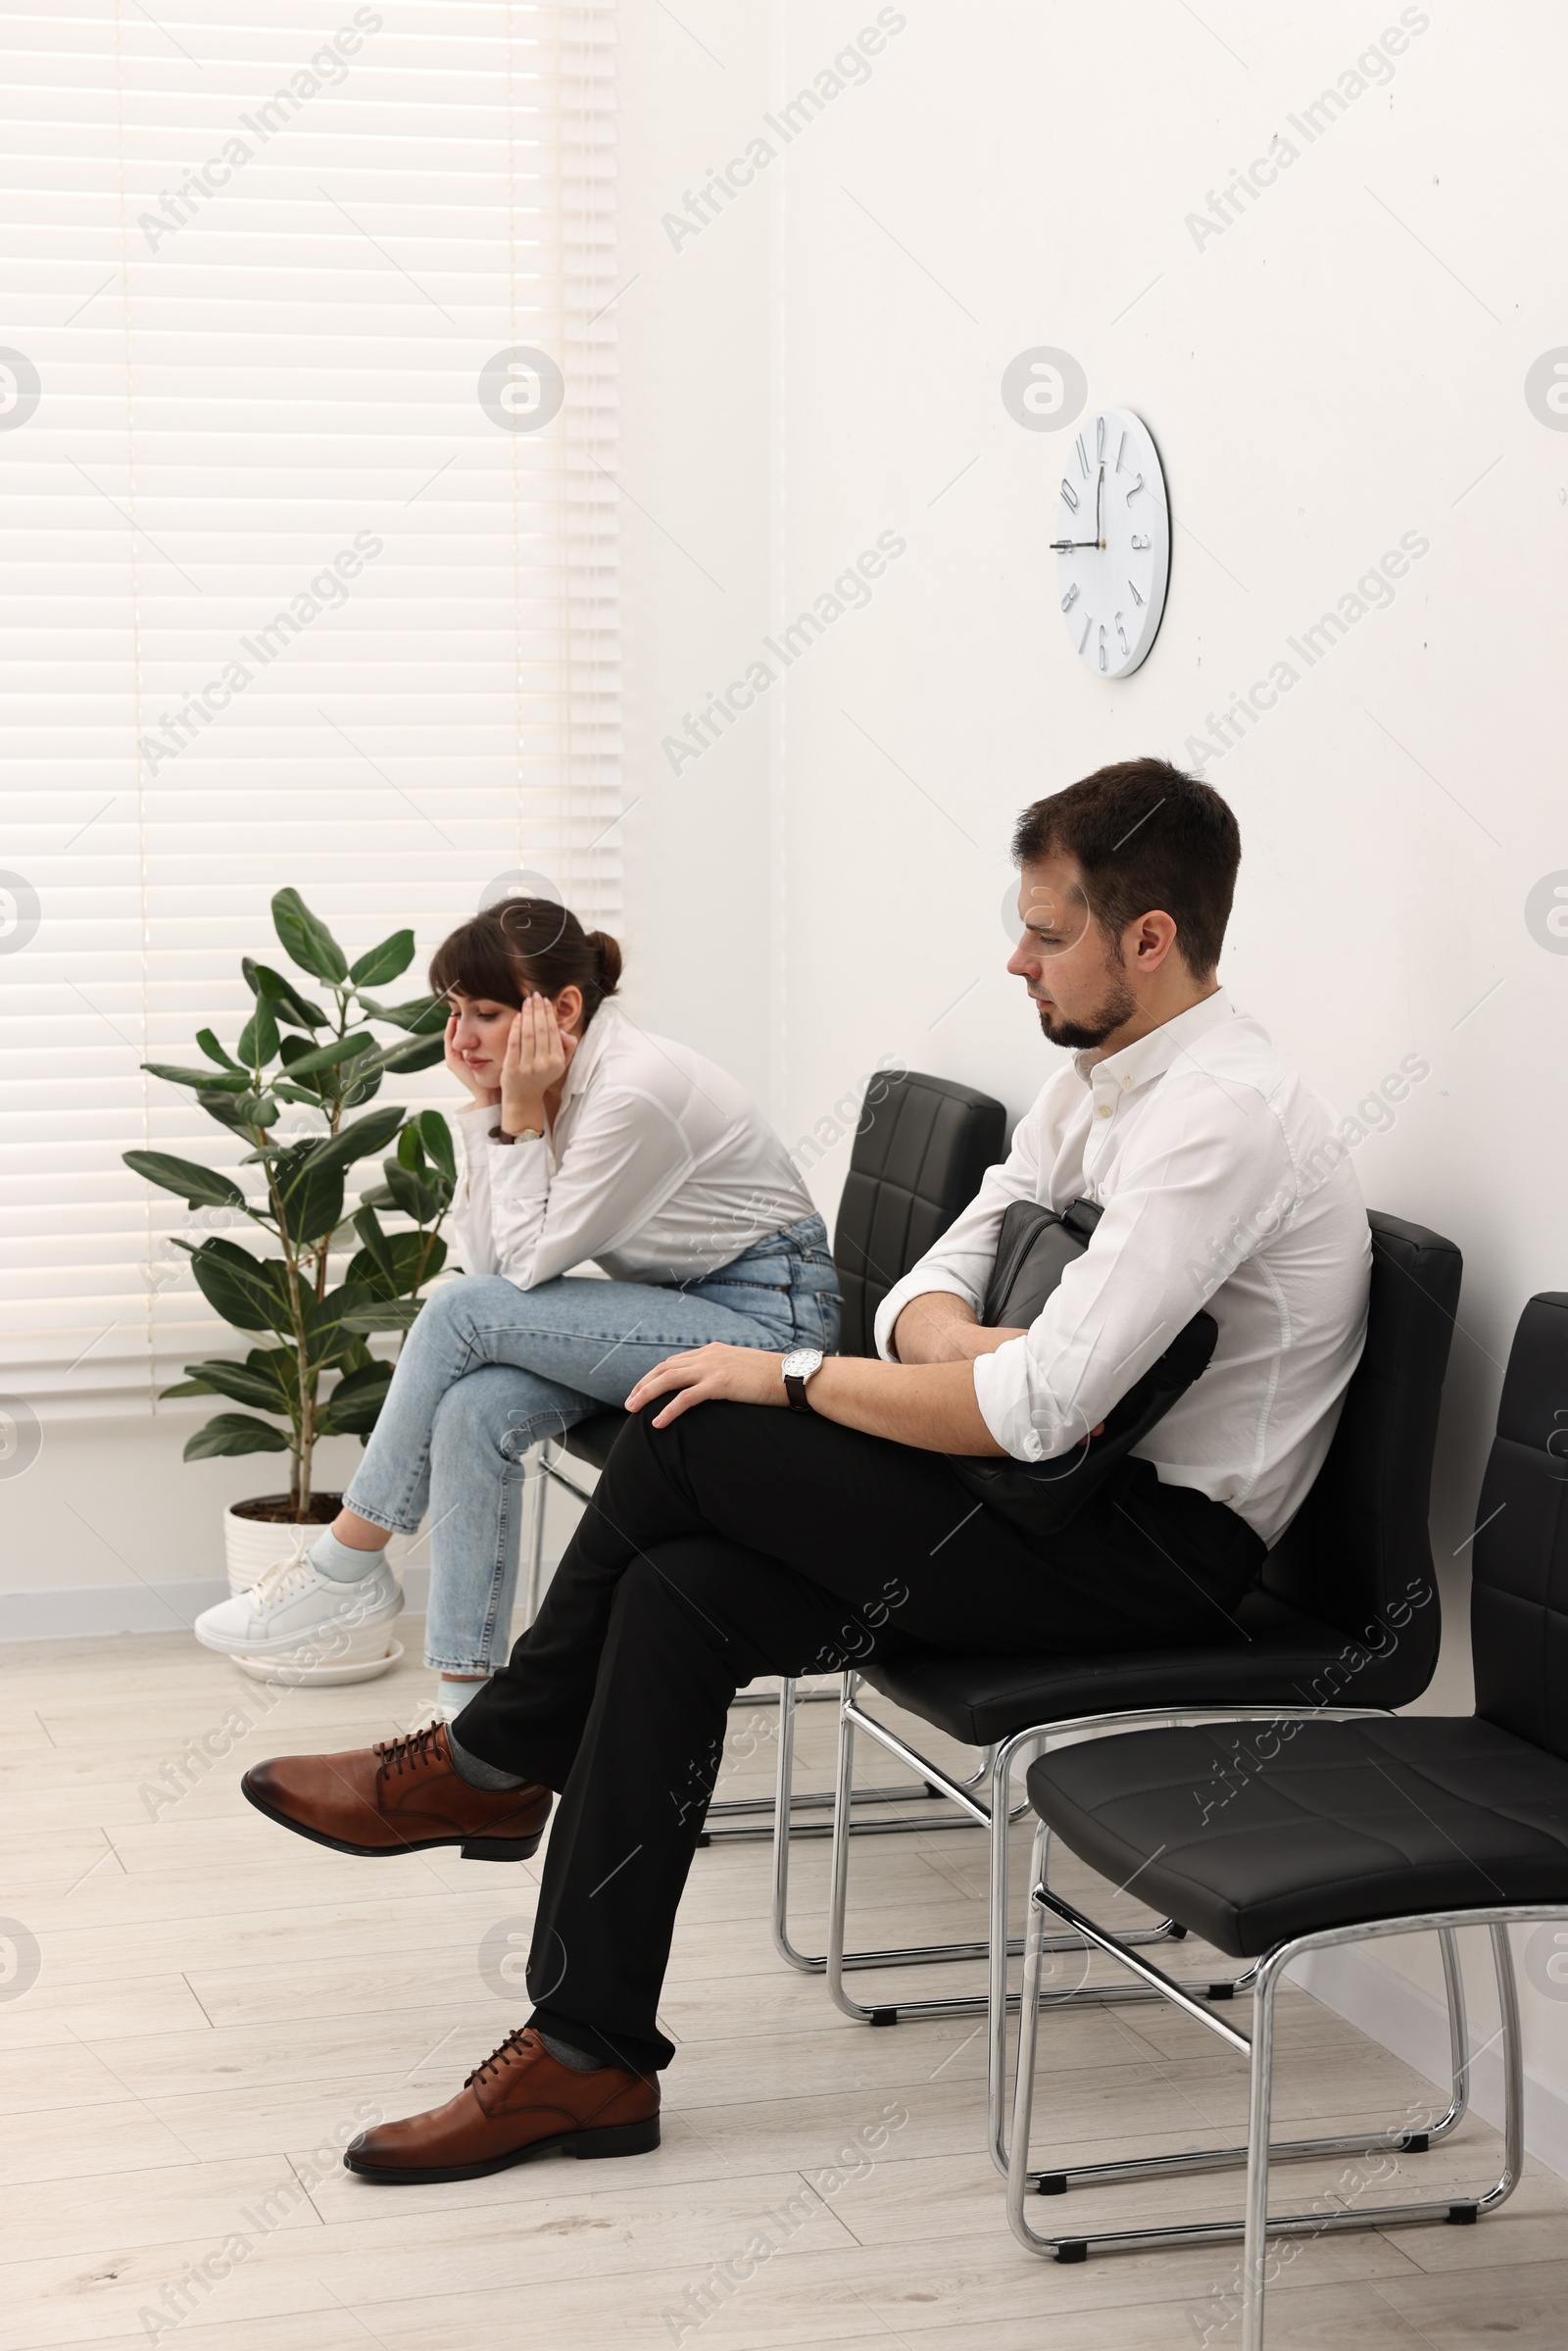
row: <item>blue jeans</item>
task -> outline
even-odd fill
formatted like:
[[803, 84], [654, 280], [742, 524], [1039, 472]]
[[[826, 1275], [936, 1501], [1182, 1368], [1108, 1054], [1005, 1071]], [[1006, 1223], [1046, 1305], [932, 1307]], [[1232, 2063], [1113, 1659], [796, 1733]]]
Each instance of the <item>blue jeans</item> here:
[[488, 1674], [507, 1652], [517, 1570], [520, 1506], [528, 1451], [605, 1406], [620, 1404], [643, 1374], [670, 1353], [713, 1341], [781, 1351], [798, 1345], [836, 1349], [842, 1300], [822, 1220], [814, 1215], [753, 1246], [731, 1263], [681, 1289], [567, 1276], [525, 1291], [500, 1276], [467, 1276], [434, 1290], [410, 1332], [365, 1458], [344, 1497], [347, 1507], [386, 1530], [411, 1534], [430, 1514], [431, 1587], [426, 1620], [425, 1662], [450, 1673]]

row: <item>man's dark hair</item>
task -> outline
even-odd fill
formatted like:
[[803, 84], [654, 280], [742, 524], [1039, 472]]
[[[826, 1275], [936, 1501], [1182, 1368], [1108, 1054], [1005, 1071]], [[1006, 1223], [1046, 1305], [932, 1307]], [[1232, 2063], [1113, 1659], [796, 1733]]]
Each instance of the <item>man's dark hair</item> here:
[[1177, 947], [1194, 976], [1206, 976], [1218, 960], [1231, 908], [1241, 854], [1240, 828], [1228, 804], [1210, 787], [1155, 757], [1113, 763], [1026, 808], [1017, 821], [1011, 847], [1015, 861], [1031, 865], [1053, 856], [1071, 856], [1081, 868], [1094, 918], [1113, 943], [1129, 922], [1152, 910], [1165, 910], [1177, 924]]

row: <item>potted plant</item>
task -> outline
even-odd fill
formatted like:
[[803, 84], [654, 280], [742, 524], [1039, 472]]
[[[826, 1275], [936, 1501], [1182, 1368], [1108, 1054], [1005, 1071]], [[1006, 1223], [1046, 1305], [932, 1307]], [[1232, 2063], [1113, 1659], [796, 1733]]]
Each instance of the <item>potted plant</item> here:
[[[278, 1529], [329, 1523], [342, 1501], [312, 1484], [316, 1443], [327, 1435], [369, 1436], [394, 1369], [370, 1354], [369, 1336], [409, 1328], [447, 1254], [440, 1228], [456, 1188], [454, 1143], [442, 1113], [385, 1104], [367, 1110], [388, 1071], [416, 1071], [442, 1058], [446, 1004], [429, 996], [387, 1006], [367, 992], [398, 978], [415, 956], [414, 932], [402, 929], [350, 963], [330, 932], [291, 888], [271, 900], [274, 927], [288, 959], [331, 993], [328, 1008], [276, 970], [245, 956], [241, 967], [255, 1004], [231, 1053], [208, 1027], [195, 1040], [208, 1067], [143, 1063], [152, 1075], [193, 1090], [200, 1108], [249, 1146], [239, 1165], [260, 1172], [250, 1196], [232, 1176], [158, 1151], [125, 1151], [128, 1167], [197, 1209], [228, 1211], [272, 1244], [260, 1252], [220, 1235], [178, 1242], [209, 1303], [240, 1332], [270, 1335], [244, 1356], [194, 1363], [165, 1396], [212, 1395], [250, 1408], [219, 1412], [185, 1443], [186, 1461], [262, 1451], [289, 1455], [289, 1491], [234, 1504], [224, 1516], [230, 1590], [246, 1590], [278, 1552]], [[377, 1184], [347, 1204], [349, 1171], [392, 1144]], [[388, 1044], [376, 1039], [372, 1022], [403, 1033]], [[346, 1249], [353, 1251], [335, 1284], [329, 1266]], [[389, 1208], [408, 1220], [392, 1231], [380, 1219]]]

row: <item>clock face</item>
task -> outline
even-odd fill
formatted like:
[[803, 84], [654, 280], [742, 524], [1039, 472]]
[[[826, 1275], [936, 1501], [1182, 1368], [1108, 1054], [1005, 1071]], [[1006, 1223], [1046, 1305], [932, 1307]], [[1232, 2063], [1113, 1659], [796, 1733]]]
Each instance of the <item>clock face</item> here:
[[1126, 677], [1146, 660], [1160, 626], [1168, 579], [1170, 523], [1162, 470], [1152, 438], [1140, 418], [1130, 412], [1106, 408], [1086, 417], [1072, 444], [1058, 492], [1054, 539], [1061, 613], [1072, 646], [1093, 674], [1108, 678]]

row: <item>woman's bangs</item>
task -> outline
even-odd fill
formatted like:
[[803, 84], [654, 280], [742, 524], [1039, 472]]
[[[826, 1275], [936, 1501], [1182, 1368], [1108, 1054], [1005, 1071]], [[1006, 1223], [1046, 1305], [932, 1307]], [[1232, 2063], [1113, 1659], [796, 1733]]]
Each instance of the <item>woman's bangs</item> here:
[[447, 996], [456, 993], [476, 1001], [486, 1001], [515, 1007], [521, 1004], [521, 991], [516, 968], [494, 925], [472, 921], [450, 936], [435, 953], [428, 970], [431, 994]]

